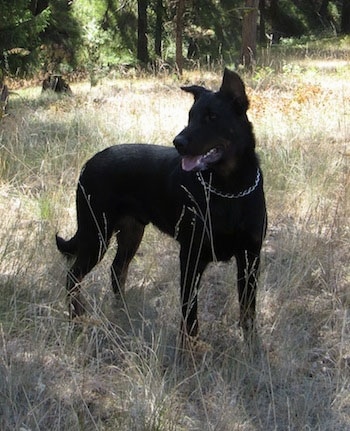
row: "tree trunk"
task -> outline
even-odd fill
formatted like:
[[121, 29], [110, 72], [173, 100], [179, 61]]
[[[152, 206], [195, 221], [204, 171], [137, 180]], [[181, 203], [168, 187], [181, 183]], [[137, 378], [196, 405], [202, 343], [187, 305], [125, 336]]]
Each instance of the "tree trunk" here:
[[279, 20], [280, 22], [279, 15], [279, 11], [278, 0], [271, 0], [270, 3], [269, 13], [270, 15], [272, 30], [272, 32], [277, 31], [281, 31], [281, 29], [279, 27]]
[[49, 75], [48, 77], [43, 80], [42, 87], [42, 91], [45, 91], [50, 90], [57, 93], [65, 93], [69, 95], [73, 94], [71, 89], [68, 83], [59, 75]]
[[264, 43], [266, 40], [266, 31], [265, 22], [266, 10], [265, 5], [266, 7], [265, 0], [260, 0], [259, 3], [260, 18], [259, 37], [260, 43]]
[[241, 62], [245, 67], [250, 68], [253, 66], [255, 60], [256, 54], [257, 27], [257, 20], [258, 14], [259, 0], [246, 0], [245, 5], [242, 28], [242, 41]]
[[156, 8], [155, 13], [156, 13], [155, 34], [155, 54], [160, 57], [161, 57], [162, 51], [162, 43], [163, 21], [163, 0], [157, 0], [156, 3]]
[[350, 34], [350, 0], [343, 0], [342, 8], [341, 23], [341, 33], [344, 34]]
[[330, 16], [328, 12], [328, 8], [329, 0], [322, 0], [322, 1], [318, 14], [320, 18], [321, 22], [324, 27], [328, 27], [329, 25], [330, 20]]
[[322, 0], [322, 2], [319, 10], [319, 14], [322, 19], [327, 19], [329, 18], [328, 9], [329, 0]]
[[185, 9], [185, 0], [177, 0], [176, 13], [176, 64], [178, 71], [179, 74], [182, 75], [183, 69], [183, 62], [182, 43], [183, 37], [182, 39], [183, 29], [183, 17]]
[[148, 51], [147, 28], [147, 12], [148, 0], [138, 0], [138, 29], [137, 52], [137, 59], [144, 65], [148, 64], [149, 58]]

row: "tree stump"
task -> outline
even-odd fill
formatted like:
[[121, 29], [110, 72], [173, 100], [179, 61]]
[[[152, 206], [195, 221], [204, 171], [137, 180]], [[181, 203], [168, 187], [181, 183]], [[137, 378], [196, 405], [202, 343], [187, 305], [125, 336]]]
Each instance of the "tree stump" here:
[[72, 92], [68, 83], [63, 79], [61, 75], [49, 75], [48, 77], [43, 80], [42, 89], [43, 92], [49, 90], [53, 91], [57, 93], [64, 93], [72, 96]]

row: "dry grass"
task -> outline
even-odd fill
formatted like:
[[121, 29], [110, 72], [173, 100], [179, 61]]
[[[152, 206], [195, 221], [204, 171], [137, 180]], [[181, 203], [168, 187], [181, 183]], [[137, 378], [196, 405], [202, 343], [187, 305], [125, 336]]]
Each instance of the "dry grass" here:
[[[309, 65], [302, 74], [296, 66], [282, 74], [266, 74], [247, 80], [251, 104], [250, 116], [254, 124], [264, 171], [270, 221], [270, 227], [264, 250], [259, 296], [259, 329], [261, 344], [259, 351], [251, 354], [244, 345], [237, 323], [238, 313], [234, 265], [214, 265], [205, 275], [200, 296], [201, 342], [197, 349], [180, 357], [176, 339], [179, 322], [177, 244], [150, 227], [130, 272], [126, 308], [116, 304], [110, 288], [109, 269], [112, 253], [85, 279], [84, 290], [91, 309], [91, 315], [76, 325], [69, 324], [66, 313], [64, 281], [66, 264], [55, 249], [54, 235], [57, 230], [68, 236], [75, 231], [74, 192], [81, 164], [97, 150], [119, 142], [152, 142], [169, 144], [186, 122], [191, 98], [178, 89], [179, 84], [167, 78], [107, 82], [92, 91], [84, 85], [73, 86], [74, 98], [41, 97], [39, 89], [22, 90], [21, 97], [12, 102], [11, 115], [0, 121], [0, 286], [0, 429], [5, 430], [167, 430], [342, 430], [350, 428], [350, 284], [349, 241], [350, 87], [345, 71], [349, 72], [348, 62], [338, 70], [318, 69]], [[191, 82], [203, 81], [216, 88], [221, 77], [204, 73], [186, 77]]]

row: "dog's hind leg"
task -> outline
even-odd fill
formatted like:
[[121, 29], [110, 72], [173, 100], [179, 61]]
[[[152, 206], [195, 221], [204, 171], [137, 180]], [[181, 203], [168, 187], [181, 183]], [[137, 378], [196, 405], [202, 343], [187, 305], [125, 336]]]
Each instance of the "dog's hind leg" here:
[[139, 222], [135, 219], [131, 217], [125, 217], [117, 223], [116, 233], [117, 239], [117, 252], [111, 267], [112, 287], [117, 298], [124, 294], [125, 284], [129, 265], [137, 251], [143, 237], [145, 225]]
[[256, 311], [256, 298], [257, 282], [260, 260], [259, 253], [254, 253], [244, 250], [236, 254], [237, 267], [238, 289], [240, 309], [240, 324], [243, 330], [244, 337], [246, 341], [252, 340], [256, 333], [255, 321]]
[[79, 235], [78, 248], [76, 258], [72, 266], [68, 272], [67, 279], [67, 285], [69, 309], [69, 314], [71, 318], [81, 315], [85, 312], [85, 308], [81, 298], [80, 283], [83, 279], [103, 257], [107, 249], [111, 233], [109, 233], [102, 239], [101, 235], [97, 232], [96, 228], [91, 228], [91, 230], [85, 230], [84, 233]]

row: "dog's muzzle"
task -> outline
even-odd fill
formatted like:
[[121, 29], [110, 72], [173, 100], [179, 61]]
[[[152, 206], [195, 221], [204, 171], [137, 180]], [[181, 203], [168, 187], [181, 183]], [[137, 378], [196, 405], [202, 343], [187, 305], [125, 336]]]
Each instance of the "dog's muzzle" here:
[[196, 155], [188, 154], [188, 140], [185, 136], [180, 133], [180, 134], [176, 136], [173, 142], [175, 147], [179, 153], [182, 157], [182, 169], [186, 171], [199, 171], [207, 169], [211, 165], [217, 163], [222, 157], [223, 153], [223, 149], [219, 147], [212, 148], [204, 154], [200, 154]]
[[173, 143], [180, 155], [182, 155], [186, 154], [186, 148], [188, 145], [188, 140], [185, 136], [180, 133], [174, 138]]

